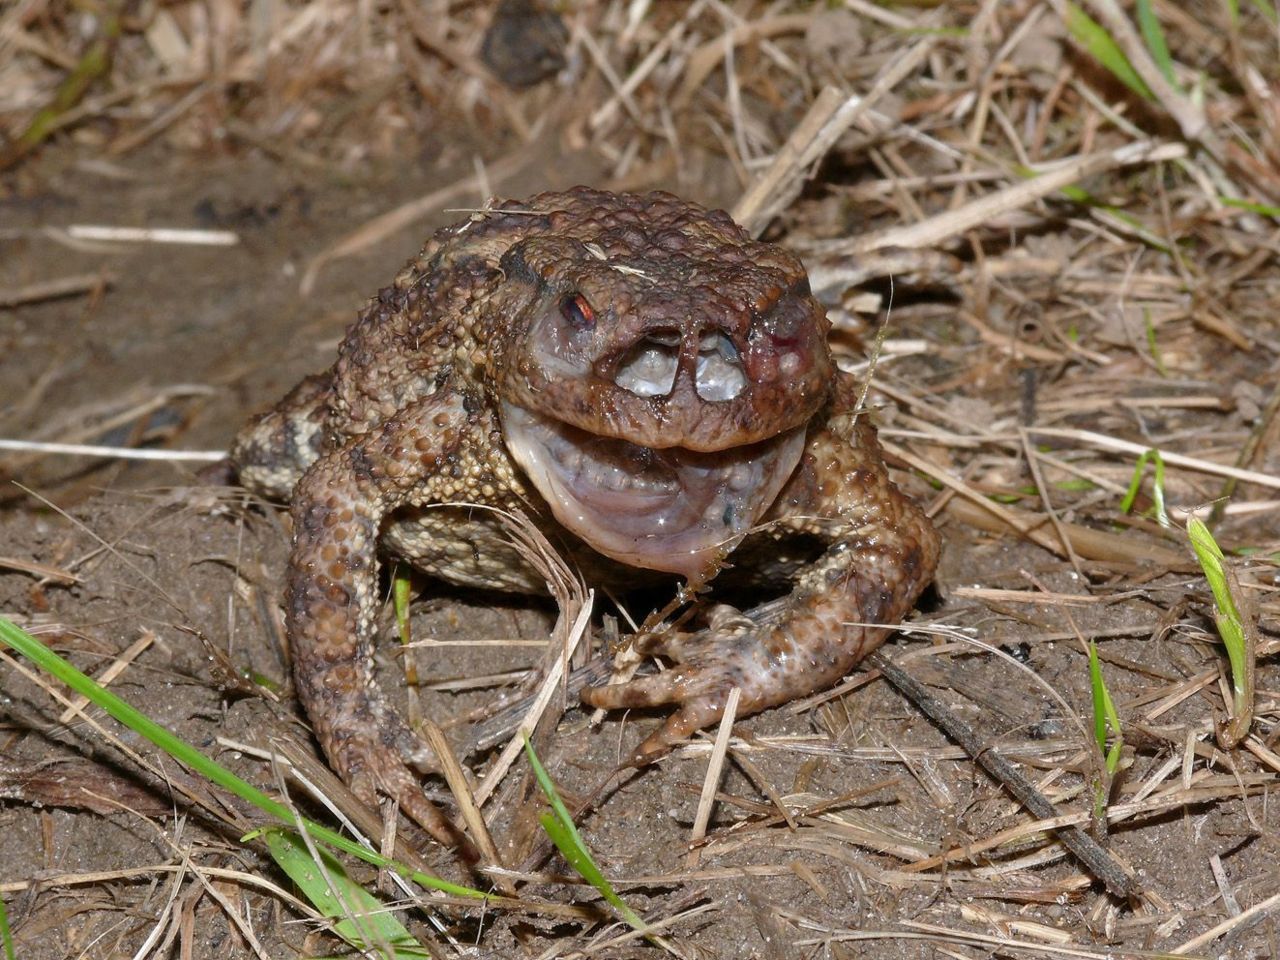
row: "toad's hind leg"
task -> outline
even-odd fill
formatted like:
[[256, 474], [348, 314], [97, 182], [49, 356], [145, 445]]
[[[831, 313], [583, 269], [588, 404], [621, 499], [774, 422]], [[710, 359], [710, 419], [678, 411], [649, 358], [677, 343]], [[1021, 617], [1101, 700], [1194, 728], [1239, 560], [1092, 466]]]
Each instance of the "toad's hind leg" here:
[[455, 394], [437, 394], [412, 404], [376, 429], [319, 458], [298, 481], [293, 503], [294, 538], [286, 595], [286, 616], [297, 687], [317, 738], [335, 770], [363, 801], [373, 803], [379, 792], [397, 799], [402, 809], [442, 843], [465, 846], [453, 825], [423, 794], [416, 771], [436, 769], [432, 753], [406, 725], [375, 683], [372, 666], [378, 599], [376, 550], [382, 520], [397, 507], [434, 501], [436, 486], [463, 457], [463, 439], [472, 428], [462, 398]]

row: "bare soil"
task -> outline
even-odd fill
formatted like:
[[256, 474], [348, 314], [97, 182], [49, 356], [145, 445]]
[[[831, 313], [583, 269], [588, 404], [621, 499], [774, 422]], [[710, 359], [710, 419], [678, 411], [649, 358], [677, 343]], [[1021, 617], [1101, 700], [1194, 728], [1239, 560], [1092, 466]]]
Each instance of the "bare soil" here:
[[[666, 931], [686, 956], [737, 958], [984, 956], [1153, 956], [1184, 946], [1191, 957], [1280, 957], [1272, 902], [1280, 893], [1275, 824], [1277, 673], [1274, 657], [1277, 521], [1275, 487], [1170, 467], [1166, 495], [1175, 506], [1262, 504], [1214, 524], [1240, 576], [1261, 644], [1252, 737], [1231, 751], [1215, 745], [1229, 695], [1207, 587], [1181, 534], [1117, 508], [1137, 457], [1076, 438], [1018, 439], [1019, 426], [1088, 431], [1280, 477], [1271, 402], [1277, 370], [1280, 251], [1273, 217], [1193, 209], [1171, 169], [1156, 164], [1089, 183], [1099, 199], [1125, 208], [1172, 243], [1158, 251], [1085, 206], [1046, 204], [948, 250], [971, 271], [964, 280], [909, 272], [894, 290], [892, 332], [871, 396], [901, 482], [934, 511], [946, 545], [936, 589], [887, 651], [1089, 830], [1096, 768], [1085, 640], [1094, 639], [1125, 730], [1124, 767], [1108, 793], [1116, 820], [1095, 834], [1143, 891], [1129, 902], [1112, 895], [1016, 801], [874, 670], [854, 675], [849, 690], [740, 721], [706, 843], [688, 846], [709, 753], [702, 741], [623, 781], [581, 824], [586, 841], [633, 908], [655, 922], [689, 910]], [[365, 222], [520, 152], [524, 161], [495, 191], [512, 197], [575, 183], [626, 184], [595, 150], [552, 133], [521, 142], [441, 109], [431, 126], [356, 164], [311, 165], [239, 144], [220, 151], [162, 140], [103, 162], [94, 138], [58, 140], [8, 172], [0, 194], [0, 292], [76, 273], [110, 277], [89, 293], [0, 308], [0, 437], [220, 451], [245, 419], [330, 362], [346, 324], [432, 230], [484, 198], [472, 189], [354, 255], [327, 262], [306, 294], [299, 285], [313, 259]], [[277, 510], [197, 477], [199, 465], [12, 453], [0, 460], [0, 525], [0, 610], [96, 676], [141, 640], [111, 689], [267, 792], [282, 789], [273, 766], [242, 750], [291, 741], [316, 754], [292, 690], [278, 604], [288, 536]], [[289, 887], [261, 844], [238, 839], [258, 818], [95, 711], [69, 717], [47, 687], [9, 661], [0, 664], [0, 886], [21, 957], [128, 956], [161, 930], [153, 956], [335, 955], [347, 948], [282, 897], [237, 874]], [[510, 675], [537, 662], [556, 615], [553, 603], [456, 593], [420, 582], [413, 637], [450, 643], [416, 653], [419, 708], [464, 746], [471, 719], [510, 690]], [[531, 910], [500, 912], [405, 910], [404, 920], [438, 956], [658, 956], [645, 941], [592, 946], [623, 933], [602, 908], [595, 922]], [[772, 231], [809, 251], [885, 213], [893, 193], [858, 194], [862, 182], [908, 176], [893, 138], [874, 163], [832, 158]], [[661, 715], [611, 715], [595, 727], [572, 705], [542, 755], [568, 798], [587, 797]], [[1067, 551], [957, 513], [941, 473], [1031, 517], [1053, 537], [1056, 523], [1081, 524], [1104, 537], [1104, 548]], [[487, 814], [507, 864], [521, 863], [539, 845], [537, 792], [519, 767]], [[78, 223], [231, 230], [234, 247], [66, 242], [42, 232]], [[645, 181], [711, 204], [732, 205], [741, 171], [701, 142], [695, 163]], [[599, 903], [553, 855], [520, 890], [542, 902]], [[840, 355], [859, 363], [883, 316], [857, 314], [837, 295]], [[379, 662], [384, 684], [408, 701], [389, 615]], [[485, 883], [426, 842], [419, 853], [445, 877]], [[1239, 927], [1199, 944], [1193, 938], [1253, 907]], [[1188, 62], [1195, 31], [1169, 11], [1174, 29]], [[770, 115], [784, 135], [801, 111], [791, 101]], [[317, 818], [328, 814], [291, 781], [289, 793]], [[1261, 69], [1278, 91], [1274, 59]], [[1150, 126], [1176, 139], [1165, 117]], [[448, 806], [443, 782], [426, 784]], [[1148, 479], [1137, 509], [1152, 506]]]

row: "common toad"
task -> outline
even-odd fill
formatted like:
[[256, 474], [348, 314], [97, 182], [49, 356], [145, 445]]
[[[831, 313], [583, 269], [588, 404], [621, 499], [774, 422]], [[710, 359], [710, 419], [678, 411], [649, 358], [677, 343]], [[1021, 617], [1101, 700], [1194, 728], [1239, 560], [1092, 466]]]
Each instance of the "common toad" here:
[[833, 365], [826, 340], [829, 325], [798, 260], [779, 246], [754, 241], [727, 216], [664, 194], [619, 195], [581, 188], [497, 205], [440, 232], [358, 316], [328, 373], [306, 379], [277, 407], [244, 428], [232, 451], [242, 482], [255, 492], [292, 501], [294, 540], [287, 578], [287, 625], [299, 694], [332, 766], [365, 801], [383, 791], [438, 839], [457, 841], [448, 820], [423, 796], [416, 772], [436, 769], [429, 750], [386, 701], [374, 681], [371, 660], [379, 608], [377, 547], [455, 585], [542, 592], [544, 581], [515, 550], [492, 513], [458, 504], [521, 510], [596, 582], [630, 587], [640, 569], [703, 584], [721, 570], [740, 586], [791, 591], [742, 614], [722, 605], [699, 633], [667, 638], [661, 653], [675, 664], [665, 672], [584, 692], [588, 705], [613, 708], [674, 704], [677, 710], [636, 751], [642, 762], [719, 718], [731, 688], [741, 687], [740, 716], [833, 685], [888, 635], [933, 576], [939, 541], [926, 516], [889, 481], [869, 418], [856, 414], [856, 385]]

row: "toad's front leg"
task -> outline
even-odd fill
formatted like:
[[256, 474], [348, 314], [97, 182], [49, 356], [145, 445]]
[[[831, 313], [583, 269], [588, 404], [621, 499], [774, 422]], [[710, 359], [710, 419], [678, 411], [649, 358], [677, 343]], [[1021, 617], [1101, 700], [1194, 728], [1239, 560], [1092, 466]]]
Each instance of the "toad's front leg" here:
[[292, 511], [294, 535], [286, 593], [286, 617], [296, 684], [316, 735], [332, 766], [362, 801], [373, 804], [378, 791], [396, 799], [403, 810], [441, 842], [456, 846], [465, 843], [448, 819], [424, 796], [415, 771], [436, 769], [433, 755], [385, 699], [374, 678], [372, 661], [378, 601], [377, 546], [382, 519], [397, 507], [435, 502], [455, 492], [459, 464], [468, 460], [468, 440], [479, 429], [462, 396], [443, 391], [411, 405], [370, 432], [321, 457], [307, 469], [295, 489]]
[[583, 690], [583, 699], [592, 707], [617, 708], [677, 704], [678, 710], [634, 751], [633, 762], [642, 763], [668, 752], [676, 743], [721, 718], [730, 690], [740, 688], [739, 715], [747, 715], [833, 685], [887, 638], [933, 577], [939, 550], [938, 536], [921, 509], [894, 486], [885, 472], [873, 429], [864, 419], [844, 414], [810, 438], [803, 465], [781, 495], [772, 517], [776, 534], [790, 530], [820, 537], [828, 543], [824, 554], [798, 577], [789, 595], [739, 616], [717, 616], [707, 630], [682, 640], [669, 641], [660, 652], [677, 662], [668, 671], [625, 683]]

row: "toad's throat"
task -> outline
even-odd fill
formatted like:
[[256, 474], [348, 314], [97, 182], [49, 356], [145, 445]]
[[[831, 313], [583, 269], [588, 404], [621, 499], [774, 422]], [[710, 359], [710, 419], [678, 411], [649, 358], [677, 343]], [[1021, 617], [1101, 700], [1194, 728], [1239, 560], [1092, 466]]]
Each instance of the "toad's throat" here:
[[763, 441], [713, 452], [697, 452], [678, 447], [656, 449], [597, 435], [508, 403], [502, 403], [502, 422], [507, 448], [546, 501], [560, 523], [600, 553], [632, 566], [674, 573], [693, 580], [715, 571], [715, 565], [766, 512], [796, 468], [804, 447], [805, 427], [795, 428]]

